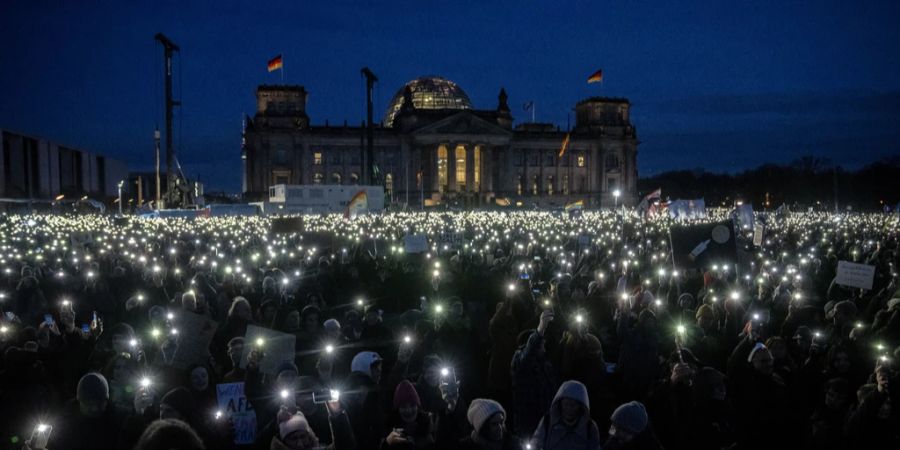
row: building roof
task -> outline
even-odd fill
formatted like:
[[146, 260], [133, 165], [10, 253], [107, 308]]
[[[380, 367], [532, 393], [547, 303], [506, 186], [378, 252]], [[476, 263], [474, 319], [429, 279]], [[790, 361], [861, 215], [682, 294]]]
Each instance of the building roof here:
[[631, 104], [627, 98], [615, 97], [611, 97], [595, 96], [588, 98], [584, 99], [578, 102], [577, 105], [580, 105], [591, 102], [619, 103]]
[[413, 105], [416, 109], [423, 110], [472, 109], [471, 101], [466, 93], [454, 82], [438, 76], [423, 76], [408, 82], [395, 93], [384, 115], [384, 127], [391, 127], [396, 116], [399, 112], [403, 103], [405, 90], [409, 87]]

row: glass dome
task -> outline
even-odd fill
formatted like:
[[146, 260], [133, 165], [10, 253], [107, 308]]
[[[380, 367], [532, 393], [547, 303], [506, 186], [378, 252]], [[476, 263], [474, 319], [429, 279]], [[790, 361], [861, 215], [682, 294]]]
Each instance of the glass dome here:
[[407, 86], [411, 89], [413, 106], [418, 109], [472, 109], [472, 105], [466, 93], [455, 82], [436, 76], [423, 76], [408, 82], [398, 90], [392, 99], [385, 113], [384, 122], [384, 127], [391, 127], [396, 116], [402, 105], [404, 92]]

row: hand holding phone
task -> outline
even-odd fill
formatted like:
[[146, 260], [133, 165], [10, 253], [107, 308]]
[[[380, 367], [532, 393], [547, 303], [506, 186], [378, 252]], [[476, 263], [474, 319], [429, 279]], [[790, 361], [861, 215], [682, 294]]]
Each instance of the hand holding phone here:
[[50, 435], [52, 431], [52, 426], [42, 423], [38, 423], [35, 427], [32, 433], [31, 437], [27, 443], [28, 447], [35, 450], [41, 450], [46, 449], [48, 444]]

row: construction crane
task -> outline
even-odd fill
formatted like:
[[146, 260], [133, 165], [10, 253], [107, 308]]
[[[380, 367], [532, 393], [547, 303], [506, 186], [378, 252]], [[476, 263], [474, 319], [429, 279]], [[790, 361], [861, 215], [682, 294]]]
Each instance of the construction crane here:
[[154, 38], [163, 45], [165, 65], [164, 69], [165, 91], [165, 124], [166, 177], [166, 190], [163, 202], [167, 208], [173, 208], [184, 207], [191, 203], [191, 190], [179, 167], [177, 174], [175, 166], [177, 163], [173, 146], [173, 110], [175, 106], [181, 106], [181, 102], [173, 99], [172, 88], [172, 65], [173, 53], [181, 49], [162, 33], [157, 33]]

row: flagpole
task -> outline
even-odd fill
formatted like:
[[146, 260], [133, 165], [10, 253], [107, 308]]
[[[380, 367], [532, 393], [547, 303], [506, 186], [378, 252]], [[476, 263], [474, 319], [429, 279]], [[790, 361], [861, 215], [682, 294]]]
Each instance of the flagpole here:
[[535, 123], [535, 115], [536, 105], [533, 101], [531, 110], [532, 114], [532, 123]]

